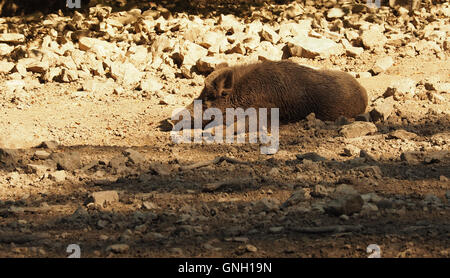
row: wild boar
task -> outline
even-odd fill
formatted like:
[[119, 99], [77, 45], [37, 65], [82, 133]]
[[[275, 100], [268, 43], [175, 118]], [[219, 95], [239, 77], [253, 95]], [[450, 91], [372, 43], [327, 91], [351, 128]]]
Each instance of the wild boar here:
[[[229, 67], [225, 65], [217, 69], [206, 78], [204, 87], [197, 100], [202, 100], [203, 109], [215, 107], [225, 113], [227, 108], [269, 108], [279, 108], [279, 123], [288, 123], [303, 119], [311, 113], [315, 113], [317, 118], [323, 120], [335, 120], [341, 116], [352, 118], [359, 114], [364, 113], [368, 103], [367, 91], [359, 84], [357, 80], [348, 73], [330, 70], [317, 70], [297, 64], [289, 60], [267, 61], [263, 62]], [[192, 111], [193, 103], [187, 108]]]

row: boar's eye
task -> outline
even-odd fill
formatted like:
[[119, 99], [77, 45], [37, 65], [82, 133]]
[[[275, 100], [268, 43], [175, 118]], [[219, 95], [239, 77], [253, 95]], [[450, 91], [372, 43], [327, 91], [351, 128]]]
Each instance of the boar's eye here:
[[217, 97], [215, 93], [216, 90], [208, 90], [206, 94], [206, 99], [209, 100], [215, 100]]

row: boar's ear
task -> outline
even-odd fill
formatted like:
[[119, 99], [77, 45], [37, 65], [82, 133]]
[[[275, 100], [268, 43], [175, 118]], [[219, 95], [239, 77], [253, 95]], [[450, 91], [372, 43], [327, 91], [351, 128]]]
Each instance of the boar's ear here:
[[223, 62], [219, 64], [215, 67], [216, 68], [213, 70], [218, 70], [224, 68], [229, 67], [229, 66], [227, 62]]
[[232, 90], [233, 86], [234, 79], [232, 70], [225, 70], [219, 74], [213, 81], [213, 85], [216, 91], [216, 97], [224, 96]]
[[232, 89], [234, 81], [233, 75], [233, 71], [232, 70], [228, 70], [222, 73], [221, 77], [223, 79], [222, 84], [223, 84], [222, 88], [225, 90], [229, 90]]

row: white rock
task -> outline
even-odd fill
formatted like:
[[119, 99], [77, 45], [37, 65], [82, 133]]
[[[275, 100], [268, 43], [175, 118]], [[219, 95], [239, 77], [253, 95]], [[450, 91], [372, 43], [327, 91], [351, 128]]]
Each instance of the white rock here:
[[396, 100], [401, 100], [407, 98], [412, 98], [414, 95], [416, 91], [416, 85], [418, 83], [414, 80], [410, 78], [403, 78], [399, 80], [397, 80], [392, 82], [383, 95], [385, 98], [392, 96]]
[[352, 46], [348, 40], [346, 39], [342, 39], [342, 44], [344, 47], [344, 48], [346, 51], [347, 56], [354, 57], [360, 56], [364, 51], [365, 50], [361, 47], [356, 47]]
[[7, 44], [1, 43], [0, 44], [0, 56], [5, 56], [10, 54], [14, 49], [14, 47]]
[[264, 41], [259, 44], [259, 45], [254, 51], [253, 55], [257, 55], [258, 59], [266, 58], [264, 59], [275, 60], [275, 61], [281, 59], [283, 54], [282, 50], [274, 46], [269, 42], [268, 41]]
[[224, 61], [215, 57], [202, 57], [197, 61], [196, 65], [197, 69], [200, 73], [211, 73], [216, 67], [218, 65], [224, 62]]
[[67, 176], [66, 172], [63, 170], [59, 171], [56, 171], [50, 174], [49, 173], [49, 178], [54, 181], [60, 183], [65, 181]]
[[156, 92], [162, 89], [163, 87], [164, 86], [160, 83], [158, 81], [156, 78], [148, 76], [146, 76], [146, 78], [141, 80], [140, 86], [143, 92]]
[[180, 53], [182, 60], [182, 64], [185, 65], [191, 66], [195, 65], [200, 58], [206, 56], [208, 52], [205, 48], [189, 41], [185, 41], [183, 45], [182, 45], [180, 49]]
[[21, 43], [25, 42], [25, 37], [23, 34], [13, 33], [2, 33], [4, 34], [0, 34], [0, 42], [13, 43]]
[[375, 28], [372, 28], [368, 30], [364, 30], [361, 35], [361, 39], [363, 44], [366, 49], [371, 49], [379, 47], [383, 47], [386, 44], [387, 40], [386, 36], [379, 30]]
[[238, 21], [234, 15], [225, 15], [221, 14], [219, 21], [219, 24], [221, 28], [225, 31], [234, 33], [241, 32], [244, 30], [244, 25]]
[[330, 19], [342, 18], [345, 14], [343, 10], [340, 8], [331, 8], [327, 13], [327, 18]]
[[270, 42], [273, 44], [277, 44], [280, 39], [280, 37], [270, 26], [264, 25], [262, 28], [261, 33], [261, 37], [265, 40]]
[[391, 67], [394, 63], [393, 57], [387, 56], [379, 59], [378, 59], [372, 69], [372, 71], [376, 74], [378, 74], [385, 71]]
[[326, 58], [332, 55], [340, 55], [343, 51], [343, 47], [340, 45], [329, 39], [323, 38], [317, 38], [307, 37], [309, 38], [295, 39], [291, 40], [288, 44], [290, 51], [292, 56], [308, 58], [313, 58], [319, 56]]
[[114, 62], [111, 66], [111, 75], [116, 81], [120, 81], [125, 87], [135, 87], [139, 84], [142, 77], [143, 73], [138, 70], [134, 65], [128, 62], [123, 63], [119, 62]]
[[15, 64], [10, 62], [2, 61], [0, 61], [0, 73], [8, 73], [14, 68]]

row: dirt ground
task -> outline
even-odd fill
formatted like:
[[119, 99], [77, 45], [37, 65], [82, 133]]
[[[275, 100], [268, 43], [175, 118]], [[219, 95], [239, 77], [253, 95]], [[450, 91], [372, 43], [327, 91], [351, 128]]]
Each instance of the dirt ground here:
[[[346, 138], [340, 134], [341, 124], [310, 119], [280, 127], [280, 148], [275, 155], [260, 154], [260, 144], [174, 144], [165, 123], [174, 109], [188, 105], [201, 91], [204, 77], [168, 79], [159, 79], [176, 100], [168, 105], [157, 96], [79, 94], [80, 83], [40, 82], [30, 76], [25, 81], [25, 90], [31, 95], [26, 102], [15, 103], [3, 101], [0, 111], [0, 154], [0, 186], [0, 257], [68, 257], [66, 250], [70, 244], [79, 244], [83, 257], [368, 257], [367, 246], [377, 243], [383, 257], [450, 257], [450, 92], [440, 93], [440, 101], [430, 101], [421, 82], [431, 77], [439, 77], [441, 83], [450, 83], [450, 60], [448, 54], [420, 53], [414, 56], [400, 55], [401, 47], [395, 55], [395, 65], [377, 75], [357, 79], [369, 93], [369, 111], [375, 101], [393, 81], [410, 78], [418, 82], [417, 91], [425, 96], [395, 101], [394, 111], [386, 120], [375, 122], [377, 132], [353, 138]], [[385, 55], [366, 51], [359, 58], [337, 57], [326, 59], [295, 58], [298, 62], [317, 67], [359, 72], [369, 71], [376, 60]], [[334, 215], [326, 207], [335, 199], [333, 191], [344, 184], [350, 185], [364, 200], [364, 206], [351, 215]], [[110, 190], [120, 198], [101, 207], [95, 204], [91, 194]], [[213, 160], [218, 157], [226, 157], [224, 161], [190, 169], [186, 165]], [[74, 156], [61, 158], [70, 166], [54, 166], [59, 162], [54, 153]], [[312, 152], [321, 157], [302, 160], [296, 156]], [[56, 146], [39, 146], [40, 142], [57, 141]], [[394, 136], [397, 130], [412, 132], [405, 136]], [[29, 165], [47, 165], [44, 171]]]

